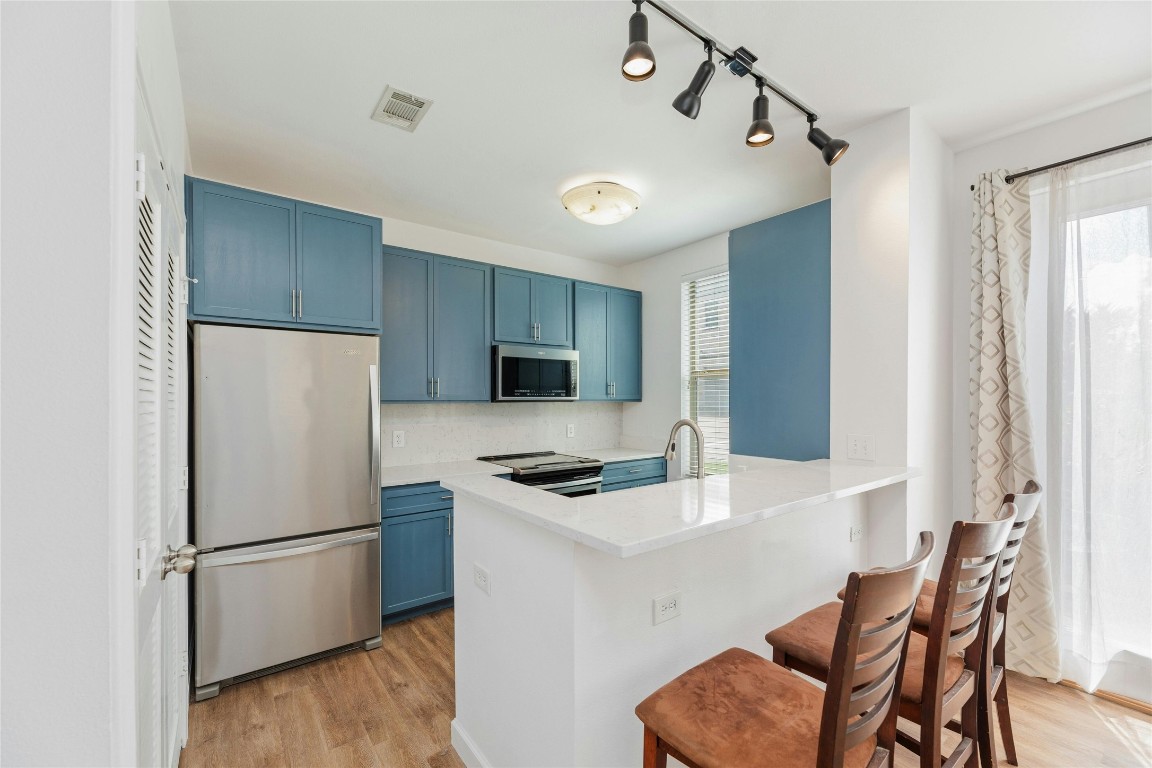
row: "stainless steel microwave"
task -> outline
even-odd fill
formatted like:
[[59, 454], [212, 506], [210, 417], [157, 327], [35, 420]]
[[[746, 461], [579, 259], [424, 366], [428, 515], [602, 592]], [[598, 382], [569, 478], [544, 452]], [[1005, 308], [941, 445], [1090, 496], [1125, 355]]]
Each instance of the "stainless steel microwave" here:
[[579, 399], [578, 380], [579, 352], [572, 350], [527, 346], [497, 345], [494, 348], [492, 401], [574, 401]]

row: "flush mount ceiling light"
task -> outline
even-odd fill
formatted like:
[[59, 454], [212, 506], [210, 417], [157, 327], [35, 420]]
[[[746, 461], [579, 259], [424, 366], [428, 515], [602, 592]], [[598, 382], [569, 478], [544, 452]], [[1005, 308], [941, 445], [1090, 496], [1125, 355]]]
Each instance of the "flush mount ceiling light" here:
[[647, 20], [642, 11], [643, 3], [647, 4], [704, 44], [708, 52], [708, 60], [700, 65], [688, 89], [680, 93], [672, 104], [678, 111], [694, 120], [700, 112], [701, 98], [717, 67], [712, 63], [713, 50], [721, 55], [721, 65], [737, 78], [751, 75], [759, 91], [753, 105], [753, 122], [746, 135], [746, 144], [751, 147], [763, 147], [773, 142], [775, 132], [768, 118], [768, 97], [763, 93], [766, 87], [783, 101], [805, 115], [809, 125], [808, 140], [819, 150], [826, 165], [831, 166], [841, 158], [848, 149], [848, 142], [833, 138], [815, 126], [818, 114], [754, 66], [758, 58], [743, 46], [732, 48], [722, 43], [668, 4], [666, 0], [633, 0], [636, 6], [629, 23], [630, 41], [622, 66], [622, 74], [630, 81], [647, 80], [655, 72], [655, 57], [647, 41]]
[[603, 225], [615, 224], [629, 217], [639, 207], [640, 197], [636, 192], [624, 186], [610, 182], [594, 182], [575, 187], [566, 191], [562, 196], [562, 202], [566, 210], [580, 220], [590, 224]]

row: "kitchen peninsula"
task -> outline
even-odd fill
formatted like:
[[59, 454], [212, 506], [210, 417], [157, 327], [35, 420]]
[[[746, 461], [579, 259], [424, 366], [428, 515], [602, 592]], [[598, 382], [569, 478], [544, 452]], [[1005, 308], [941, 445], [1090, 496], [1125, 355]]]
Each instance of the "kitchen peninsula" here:
[[[731, 456], [732, 473], [570, 499], [489, 476], [462, 476], [442, 483], [455, 494], [455, 600], [456, 716], [452, 726], [453, 746], [469, 766], [620, 766], [641, 764], [642, 729], [632, 710], [646, 695], [681, 672], [727, 647], [740, 646], [766, 655], [765, 631], [834, 596], [852, 570], [901, 559], [909, 544], [889, 541], [903, 536], [902, 504], [890, 504], [893, 489], [918, 473], [911, 469], [835, 461], [791, 462]], [[886, 542], [870, 541], [869, 532], [882, 531]]]

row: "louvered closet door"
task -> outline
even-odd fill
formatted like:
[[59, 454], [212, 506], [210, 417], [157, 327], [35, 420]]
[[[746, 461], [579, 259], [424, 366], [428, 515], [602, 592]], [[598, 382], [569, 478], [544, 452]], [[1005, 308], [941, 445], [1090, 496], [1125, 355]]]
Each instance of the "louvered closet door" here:
[[135, 300], [135, 361], [136, 523], [138, 576], [136, 656], [137, 763], [143, 765], [163, 765], [163, 646], [161, 609], [162, 595], [159, 565], [162, 517], [161, 511], [161, 455], [163, 367], [163, 254], [160, 211], [154, 196], [148, 194], [138, 202]]

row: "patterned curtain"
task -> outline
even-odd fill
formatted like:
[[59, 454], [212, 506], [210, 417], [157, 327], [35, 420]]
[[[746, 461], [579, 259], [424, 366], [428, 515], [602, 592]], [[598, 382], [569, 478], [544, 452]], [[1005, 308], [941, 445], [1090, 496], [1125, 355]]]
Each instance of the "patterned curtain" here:
[[[975, 186], [971, 240], [970, 371], [969, 390], [974, 519], [992, 519], [1005, 494], [1020, 491], [1028, 479], [1036, 479], [1031, 423], [1027, 405], [1024, 369], [1024, 323], [1031, 249], [1031, 220], [1027, 178], [1010, 185], [1005, 182], [1006, 170], [982, 174]], [[1006, 660], [1010, 667], [1028, 675], [1056, 680], [1060, 677], [1056, 613], [1043, 510], [1038, 511], [1030, 525], [1015, 572], [1006, 627]]]

